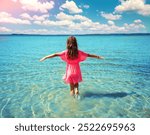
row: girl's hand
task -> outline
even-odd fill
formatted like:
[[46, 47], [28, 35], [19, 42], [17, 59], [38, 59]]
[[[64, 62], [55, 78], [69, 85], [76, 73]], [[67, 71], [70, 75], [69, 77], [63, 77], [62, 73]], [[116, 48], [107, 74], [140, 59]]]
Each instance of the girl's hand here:
[[105, 58], [101, 56], [97, 56], [98, 59], [103, 59]]
[[45, 58], [43, 58], [39, 60], [41, 62], [45, 60]]

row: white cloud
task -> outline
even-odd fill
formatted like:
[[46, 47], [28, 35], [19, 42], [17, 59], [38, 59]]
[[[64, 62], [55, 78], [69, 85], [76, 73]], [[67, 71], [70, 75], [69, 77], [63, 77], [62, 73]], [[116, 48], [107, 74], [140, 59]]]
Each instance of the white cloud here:
[[59, 9], [62, 10], [66, 9], [71, 13], [82, 13], [83, 12], [82, 9], [78, 8], [78, 7], [74, 1], [70, 1], [66, 0], [66, 3], [62, 4]]
[[105, 19], [112, 20], [118, 20], [123, 16], [119, 15], [116, 15], [111, 13], [107, 13], [101, 12], [101, 14], [100, 12], [101, 16], [105, 18]]
[[145, 4], [143, 9], [142, 7], [142, 9], [138, 11], [138, 13], [144, 16], [150, 16], [150, 4], [146, 4]]
[[36, 21], [34, 22], [35, 24], [44, 26], [49, 27], [55, 27], [59, 29], [63, 29], [62, 28], [68, 33], [70, 32], [75, 33], [81, 33], [79, 34], [86, 33], [129, 33], [140, 32], [145, 30], [145, 26], [143, 25], [141, 20], [134, 20], [133, 23], [129, 24], [123, 24], [123, 26], [117, 26], [112, 20], [108, 20], [107, 24], [102, 24], [99, 22], [94, 22], [90, 19], [84, 16], [80, 15], [68, 15], [62, 12], [60, 12], [60, 13], [56, 15], [56, 21], [44, 20], [46, 21]]
[[[145, 30], [145, 26], [143, 24], [139, 23], [138, 24], [136, 20], [134, 21], [132, 22], [134, 23], [128, 24], [124, 24], [123, 26], [119, 26], [115, 25], [116, 24], [112, 21], [108, 21], [108, 24], [103, 24], [96, 22], [90, 22], [87, 26], [87, 23], [83, 22], [82, 22], [79, 24], [77, 26], [78, 29], [86, 33], [88, 32], [91, 33], [131, 33], [140, 32]], [[76, 23], [74, 27], [71, 28], [76, 28]]]
[[48, 34], [50, 32], [46, 29], [26, 29], [28, 30], [23, 30], [23, 32], [21, 33], [28, 34]]
[[59, 20], [73, 20], [73, 16], [72, 15], [68, 15], [62, 12], [60, 12], [60, 13], [56, 15], [56, 18]]
[[34, 21], [34, 24], [46, 26], [59, 26], [60, 28], [63, 27], [69, 28], [71, 30], [73, 27], [73, 30], [78, 29], [83, 29], [91, 26], [96, 24], [97, 23], [93, 23], [91, 22], [93, 21], [88, 18], [84, 16], [80, 15], [68, 15], [62, 12], [60, 12], [60, 13], [56, 15], [56, 19], [58, 20], [54, 21], [49, 20], [39, 21]]
[[115, 23], [114, 22], [109, 20], [108, 23], [110, 25], [115, 25]]
[[[49, 16], [48, 14], [44, 14], [39, 16], [38, 15], [34, 15], [32, 16], [26, 13], [24, 13], [19, 16], [23, 17], [20, 19], [12, 17], [11, 14], [4, 12], [0, 12], [0, 18], [2, 18], [0, 21], [1, 22], [5, 23], [20, 24], [31, 24], [32, 21], [32, 24], [40, 25], [37, 27], [41, 27], [41, 29], [31, 29], [16, 31], [13, 30], [13, 32], [19, 33], [30, 34], [57, 34], [63, 34], [76, 33], [80, 34], [91, 33], [128, 33], [141, 32], [145, 31], [145, 27], [140, 19], [134, 20], [133, 23], [129, 24], [126, 23], [121, 26], [117, 26], [112, 20], [108, 20], [106, 24], [103, 24], [99, 22], [94, 22], [89, 18], [85, 16], [81, 15], [69, 15], [62, 12], [61, 12], [54, 17], [56, 17], [55, 20], [49, 20]], [[11, 32], [11, 30], [4, 27], [0, 27], [0, 31], [5, 33], [5, 31], [7, 32]]]
[[87, 9], [91, 6], [88, 5], [84, 5], [82, 6]]
[[33, 19], [28, 13], [23, 13], [19, 16], [21, 16], [21, 18], [30, 20], [34, 20]]
[[82, 28], [91, 26], [95, 23], [91, 23], [93, 22], [88, 18], [84, 16], [80, 15], [68, 15], [62, 12], [60, 12], [60, 13], [56, 15], [56, 19], [59, 19], [55, 21], [48, 20], [40, 21], [34, 21], [34, 24], [46, 26], [56, 26], [69, 28], [78, 29], [82, 29]]
[[84, 16], [80, 15], [68, 15], [62, 12], [60, 12], [60, 13], [56, 15], [56, 18], [59, 20], [69, 20], [74, 21], [72, 20], [86, 21], [90, 20], [90, 19]]
[[48, 35], [58, 34], [56, 35], [61, 34], [73, 34], [71, 32], [67, 31], [67, 32], [63, 30], [56, 30], [42, 29], [27, 29], [25, 30], [17, 30], [13, 31], [14, 33], [21, 34], [36, 34], [45, 35], [50, 34]]
[[134, 20], [134, 23], [142, 23], [142, 22], [139, 18], [138, 20]]
[[74, 17], [74, 20], [86, 21], [90, 21], [92, 20], [84, 16], [80, 15], [74, 15], [73, 19]]
[[112, 21], [108, 21], [108, 24], [102, 24], [98, 22], [86, 21], [82, 21], [77, 23], [70, 20], [64, 20], [54, 21], [46, 20], [44, 21], [34, 21], [34, 23], [40, 25], [44, 27], [46, 27], [46, 29], [32, 29], [20, 31], [20, 33], [29, 34], [77, 34], [89, 34], [87, 33], [94, 34], [112, 33], [133, 33], [145, 31], [145, 26], [138, 20], [134, 20], [133, 23], [129, 24], [126, 23], [122, 26], [118, 26]]
[[7, 32], [11, 32], [12, 30], [5, 27], [0, 27], [0, 32], [4, 33]]
[[[123, 27], [124, 27], [127, 32], [132, 32], [130, 33], [134, 32], [138, 32], [142, 29], [145, 29], [145, 26], [141, 23], [143, 22], [139, 22], [139, 20], [134, 20], [134, 22], [130, 24], [125, 23]], [[137, 22], [138, 22], [138, 23], [137, 24]]]
[[40, 16], [36, 15], [32, 16], [28, 15], [30, 14], [24, 13], [20, 15], [22, 17], [20, 18], [31, 20], [38, 21], [42, 21], [46, 20], [49, 16], [49, 14], [44, 14]]
[[57, 26], [62, 27], [71, 25], [73, 22], [68, 20], [65, 20], [55, 21], [46, 20], [41, 22], [39, 21], [35, 21], [34, 24], [36, 24], [46, 26]]
[[40, 16], [35, 15], [33, 16], [33, 20], [42, 21], [43, 21], [50, 16], [47, 14], [45, 14]]
[[33, 23], [38, 25], [42, 25], [42, 22], [40, 21], [34, 21]]
[[[54, 8], [54, 3], [55, 5], [54, 1], [48, 1], [50, 2], [45, 1], [47, 2], [43, 1], [45, 2], [41, 2], [38, 0], [18, 0], [21, 4], [23, 9], [26, 10], [33, 11], [37, 12], [35, 11], [38, 11], [42, 13], [47, 13], [48, 11], [49, 10], [53, 8]], [[16, 2], [17, 0], [14, 1]]]
[[12, 18], [11, 14], [10, 14], [6, 12], [0, 12], [0, 19], [1, 17], [0, 21], [1, 23], [5, 23], [18, 24], [27, 24], [27, 25], [31, 24], [29, 20], [22, 19], [13, 17]]
[[136, 21], [136, 20], [132, 22], [134, 23], [128, 24], [123, 24], [123, 26], [118, 26], [116, 25], [111, 21], [112, 22], [108, 21], [108, 26], [107, 24], [103, 24], [93, 25], [93, 27], [90, 27], [90, 30], [92, 30], [91, 33], [134, 33], [138, 32], [145, 31], [145, 26], [143, 24], [139, 23], [135, 23]]
[[140, 14], [144, 16], [149, 16], [150, 14], [150, 4], [145, 4], [145, 0], [120, 0], [121, 4], [115, 7], [115, 11], [118, 12], [132, 11], [136, 11], [139, 15]]

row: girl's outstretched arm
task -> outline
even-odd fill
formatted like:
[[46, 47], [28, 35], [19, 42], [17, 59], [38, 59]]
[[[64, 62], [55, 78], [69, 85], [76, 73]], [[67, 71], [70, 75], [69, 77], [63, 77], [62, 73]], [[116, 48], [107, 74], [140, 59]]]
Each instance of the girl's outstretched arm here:
[[88, 54], [88, 57], [100, 59], [104, 59], [104, 57], [95, 55], [93, 54]]
[[40, 59], [40, 63], [41, 62], [49, 58], [51, 58], [59, 56], [59, 53], [54, 53], [56, 54], [52, 54], [44, 57]]

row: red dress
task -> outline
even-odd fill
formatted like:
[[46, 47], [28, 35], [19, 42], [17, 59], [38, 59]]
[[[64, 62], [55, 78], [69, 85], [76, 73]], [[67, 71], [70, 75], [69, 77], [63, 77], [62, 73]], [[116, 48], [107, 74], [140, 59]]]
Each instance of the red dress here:
[[74, 60], [67, 59], [67, 50], [64, 51], [59, 54], [59, 55], [62, 60], [66, 62], [67, 66], [66, 68], [66, 72], [64, 76], [63, 77], [63, 81], [64, 79], [65, 83], [70, 83], [68, 84], [72, 83], [74, 84], [82, 81], [82, 76], [79, 63], [83, 61], [87, 58], [88, 54], [82, 51], [78, 50], [78, 58]]

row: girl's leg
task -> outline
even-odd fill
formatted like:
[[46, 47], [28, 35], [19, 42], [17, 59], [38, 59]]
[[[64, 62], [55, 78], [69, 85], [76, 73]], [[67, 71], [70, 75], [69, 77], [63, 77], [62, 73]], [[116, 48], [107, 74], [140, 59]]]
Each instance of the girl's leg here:
[[78, 95], [79, 95], [79, 84], [77, 82], [74, 86], [75, 90], [75, 94]]
[[70, 83], [70, 95], [73, 96], [74, 96], [75, 93], [74, 88], [74, 84]]

